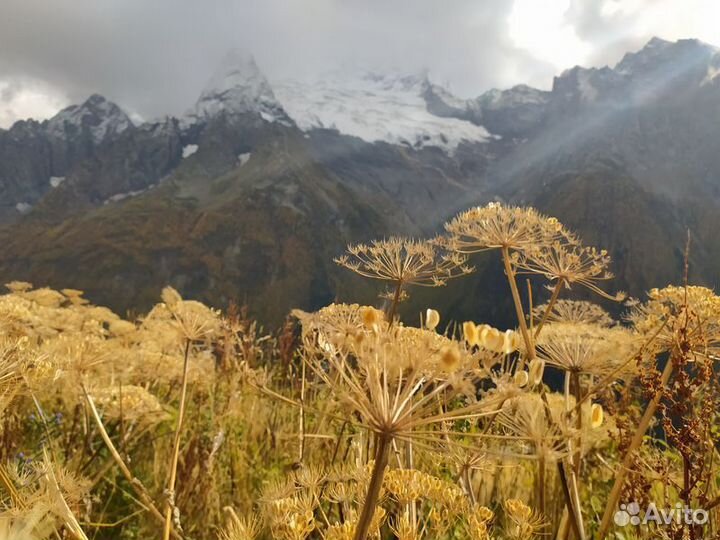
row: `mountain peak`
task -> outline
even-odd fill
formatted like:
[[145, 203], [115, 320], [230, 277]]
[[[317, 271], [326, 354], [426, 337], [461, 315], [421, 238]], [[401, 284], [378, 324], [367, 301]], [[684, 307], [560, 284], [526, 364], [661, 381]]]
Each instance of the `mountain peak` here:
[[226, 55], [208, 82], [200, 96], [191, 115], [197, 118], [205, 118], [214, 116], [222, 112], [235, 113], [253, 113], [258, 114], [266, 121], [282, 121], [287, 123], [287, 116], [276, 99], [271, 86], [267, 79], [257, 65], [252, 55], [247, 54], [237, 50], [231, 50]]
[[671, 42], [656, 36], [653, 36], [646, 44], [643, 48], [644, 49], [663, 47], [671, 44]]
[[636, 52], [627, 53], [615, 67], [615, 71], [622, 75], [645, 72], [661, 68], [666, 65], [676, 64], [678, 69], [692, 69], [693, 65], [706, 63], [710, 57], [717, 53], [717, 48], [711, 45], [696, 39], [683, 39], [673, 42], [656, 37], [652, 37], [644, 47]]
[[548, 100], [549, 92], [544, 91], [537, 89], [525, 84], [520, 84], [504, 90], [492, 89], [487, 91], [480, 96], [477, 100], [480, 105], [485, 108], [497, 109], [501, 108], [525, 105], [545, 104]]
[[59, 138], [66, 138], [75, 136], [87, 129], [95, 143], [101, 143], [106, 137], [116, 135], [121, 133], [133, 125], [127, 114], [117, 105], [98, 94], [93, 94], [80, 105], [72, 105], [62, 110], [48, 121], [47, 126], [48, 133]]

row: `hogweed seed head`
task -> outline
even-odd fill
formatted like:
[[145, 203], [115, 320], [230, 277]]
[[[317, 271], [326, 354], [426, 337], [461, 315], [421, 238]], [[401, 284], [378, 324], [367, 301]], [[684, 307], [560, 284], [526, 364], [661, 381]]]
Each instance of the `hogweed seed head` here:
[[557, 219], [545, 217], [532, 208], [506, 207], [496, 203], [491, 203], [486, 206], [472, 208], [460, 214], [444, 225], [449, 237], [446, 242], [449, 248], [461, 253], [472, 253], [492, 249], [505, 248], [513, 251], [526, 249], [536, 246], [547, 245], [556, 239], [563, 230]]
[[[560, 299], [555, 304], [547, 317], [547, 322], [590, 324], [605, 327], [613, 326], [614, 322], [607, 311], [598, 305], [587, 301]], [[547, 303], [536, 307], [533, 311], [536, 318], [541, 318], [548, 308]]]
[[583, 286], [605, 298], [617, 301], [621, 301], [626, 297], [621, 293], [610, 295], [598, 287], [597, 282], [611, 280], [614, 276], [608, 269], [611, 259], [605, 250], [598, 250], [593, 247], [584, 247], [573, 234], [565, 232], [552, 242], [546, 245], [535, 245], [514, 254], [513, 261], [519, 273], [528, 273], [541, 275], [550, 281], [569, 287], [575, 284]]
[[430, 287], [442, 286], [450, 279], [471, 273], [474, 269], [467, 265], [467, 258], [460, 254], [446, 251], [439, 246], [433, 243], [398, 237], [393, 237], [386, 240], [374, 240], [368, 245], [364, 244], [350, 245], [347, 249], [348, 253], [335, 259], [336, 263], [364, 277], [392, 282], [404, 286], [416, 285]]

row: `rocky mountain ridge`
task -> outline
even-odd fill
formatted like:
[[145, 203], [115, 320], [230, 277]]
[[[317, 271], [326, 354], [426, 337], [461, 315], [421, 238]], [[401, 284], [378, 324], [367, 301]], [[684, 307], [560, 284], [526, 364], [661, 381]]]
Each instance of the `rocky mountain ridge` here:
[[[355, 78], [327, 78], [323, 83], [269, 82], [251, 57], [230, 55], [185, 117], [134, 125], [120, 108], [97, 95], [45, 122], [23, 121], [0, 133], [0, 240], [6, 248], [0, 256], [0, 278], [86, 289], [92, 299], [120, 310], [141, 309], [155, 301], [159, 289], [170, 282], [188, 296], [221, 306], [231, 301], [248, 302], [265, 320], [276, 322], [292, 307], [311, 308], [335, 298], [373, 300], [372, 288], [334, 267], [330, 261], [348, 243], [390, 234], [433, 235], [453, 212], [490, 200], [531, 204], [566, 221], [591, 242], [608, 248], [616, 260], [617, 286], [635, 293], [679, 278], [686, 228], [694, 234], [693, 275], [699, 283], [719, 285], [720, 241], [716, 239], [720, 193], [720, 56], [715, 48], [691, 39], [673, 43], [655, 39], [611, 68], [573, 68], [556, 77], [551, 92], [523, 86], [487, 92], [475, 99], [461, 100], [423, 74], [403, 77], [364, 73]], [[504, 307], [493, 298], [472, 299], [474, 279], [502, 283], [497, 267], [481, 257], [478, 277], [446, 289], [442, 302], [454, 315], [503, 319]]]

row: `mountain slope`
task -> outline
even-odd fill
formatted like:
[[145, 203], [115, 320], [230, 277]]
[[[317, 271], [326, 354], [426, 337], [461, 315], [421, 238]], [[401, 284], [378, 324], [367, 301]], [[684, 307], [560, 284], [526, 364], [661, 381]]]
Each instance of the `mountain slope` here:
[[[720, 55], [715, 48], [691, 39], [674, 43], [653, 39], [641, 50], [627, 55], [616, 67], [570, 69], [556, 78], [550, 92], [524, 86], [489, 91], [475, 99], [462, 100], [423, 76], [363, 75], [345, 80], [329, 78], [319, 84], [268, 81], [251, 57], [230, 55], [186, 117], [133, 126], [118, 107], [97, 96], [45, 123], [22, 122], [0, 133], [0, 193], [6, 203], [0, 211], [0, 278], [85, 289], [92, 300], [124, 311], [148, 308], [166, 283], [176, 286], [183, 294], [221, 307], [231, 301], [247, 302], [264, 321], [278, 323], [291, 307], [313, 308], [334, 298], [373, 301], [378, 284], [365, 283], [330, 262], [347, 244], [394, 234], [433, 235], [454, 212], [494, 199], [531, 205], [558, 217], [591, 244], [607, 248], [614, 257], [617, 280], [609, 287], [640, 295], [645, 289], [681, 279], [686, 230], [692, 231], [691, 276], [696, 283], [720, 286], [720, 239], [716, 233], [720, 222]], [[406, 309], [409, 314], [429, 303], [458, 318], [483, 317], [511, 325], [511, 309], [501, 301], [506, 285], [499, 263], [489, 255], [477, 257], [478, 274], [449, 285], [444, 291], [418, 292]]]

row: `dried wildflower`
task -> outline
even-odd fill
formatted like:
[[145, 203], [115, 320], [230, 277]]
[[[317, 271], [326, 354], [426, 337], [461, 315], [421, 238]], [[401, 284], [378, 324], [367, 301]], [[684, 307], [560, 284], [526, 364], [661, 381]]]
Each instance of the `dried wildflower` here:
[[[571, 323], [588, 324], [604, 327], [611, 327], [614, 323], [608, 312], [598, 305], [590, 302], [584, 301], [560, 299], [556, 301], [546, 318], [547, 322]], [[534, 313], [535, 317], [540, 318], [547, 312], [549, 305], [543, 304], [534, 308]]]
[[98, 389], [91, 392], [94, 400], [105, 416], [112, 419], [126, 418], [126, 419], [152, 423], [167, 419], [167, 415], [158, 399], [144, 388], [136, 385], [118, 386]]
[[566, 430], [562, 426], [561, 418], [564, 412], [564, 402], [561, 397], [553, 394], [548, 396], [551, 418], [548, 420], [547, 411], [542, 400], [537, 394], [526, 394], [506, 402], [498, 418], [499, 424], [505, 427], [517, 440], [530, 445], [530, 456], [546, 460], [557, 460], [567, 454], [566, 440], [567, 436]]
[[517, 499], [510, 499], [505, 501], [504, 506], [506, 516], [508, 520], [505, 531], [508, 537], [517, 540], [529, 540], [541, 531], [545, 524], [543, 518], [532, 510], [529, 506]]
[[60, 293], [49, 288], [42, 288], [24, 292], [23, 296], [27, 299], [32, 301], [43, 307], [56, 308], [66, 301], [65, 296]]
[[669, 286], [662, 289], [652, 289], [648, 294], [649, 298], [646, 303], [635, 307], [628, 318], [637, 332], [647, 337], [653, 336], [653, 346], [658, 352], [670, 350], [676, 341], [676, 329], [682, 326], [688, 326], [684, 331], [687, 342], [695, 354], [716, 355], [720, 352], [720, 297], [716, 296], [712, 290], [704, 287], [695, 286], [681, 287]]
[[120, 320], [110, 322], [109, 327], [109, 331], [116, 336], [126, 336], [132, 333], [136, 330], [136, 326], [132, 323], [127, 321]]
[[579, 374], [584, 373], [602, 376], [614, 373], [618, 379], [635, 367], [626, 361], [634, 350], [634, 338], [628, 331], [620, 327], [606, 328], [583, 324], [556, 323], [548, 325], [538, 343], [538, 356], [551, 366], [570, 372]]
[[[375, 308], [366, 308], [357, 304], [331, 304], [311, 314], [297, 309], [292, 311], [292, 315], [297, 318], [301, 323], [303, 340], [313, 337], [324, 347], [340, 347], [349, 339], [362, 335], [367, 328], [366, 322], [370, 322], [371, 328], [373, 321], [368, 319], [376, 314], [370, 311]], [[378, 315], [377, 319], [381, 320]]]
[[421, 537], [416, 525], [410, 520], [409, 514], [403, 514], [391, 524], [390, 529], [398, 540], [419, 540]]
[[265, 508], [267, 518], [273, 537], [284, 540], [305, 540], [315, 528], [314, 509], [316, 504], [314, 497], [294, 496], [271, 501]]
[[[311, 370], [341, 402], [350, 407], [361, 425], [378, 435], [375, 460], [368, 490], [358, 522], [357, 538], [366, 538], [372, 513], [379, 495], [393, 440], [408, 439], [424, 445], [437, 441], [444, 442], [456, 434], [451, 425], [458, 419], [472, 419], [493, 412], [494, 400], [477, 401], [475, 385], [484, 375], [473, 353], [455, 341], [425, 329], [385, 326], [369, 333], [362, 340], [352, 339], [344, 346], [331, 350], [313, 346], [312, 341], [306, 344], [309, 348], [304, 358]], [[456, 406], [438, 410], [437, 399]], [[433, 431], [435, 426], [443, 426], [442, 430]]]
[[581, 285], [600, 295], [605, 298], [620, 301], [625, 297], [621, 295], [610, 295], [598, 287], [596, 283], [614, 278], [608, 267], [611, 259], [605, 250], [599, 251], [595, 248], [582, 246], [579, 240], [570, 234], [565, 232], [562, 237], [548, 244], [531, 246], [515, 255], [513, 261], [517, 268], [522, 272], [542, 275], [550, 281], [555, 283], [559, 290], [566, 286], [571, 287], [575, 284]]
[[375, 240], [370, 245], [358, 244], [347, 248], [348, 254], [335, 259], [336, 263], [365, 277], [409, 285], [432, 286], [444, 285], [448, 279], [470, 273], [473, 269], [466, 265], [466, 258], [455, 254], [443, 253], [441, 249], [430, 243], [406, 238], [393, 237], [387, 240]]
[[344, 523], [331, 525], [326, 531], [324, 536], [324, 540], [352, 540], [355, 533], [355, 523], [351, 521], [345, 521]]
[[467, 515], [467, 521], [466, 530], [471, 540], [490, 540], [489, 524], [494, 519], [494, 513], [487, 507], [476, 505]]
[[447, 280], [471, 273], [473, 269], [466, 264], [467, 260], [463, 255], [452, 252], [446, 252], [440, 247], [430, 243], [404, 238], [393, 237], [387, 240], [375, 240], [369, 245], [361, 244], [347, 246], [348, 254], [335, 259], [336, 263], [364, 277], [392, 282], [394, 291], [388, 319], [393, 322], [397, 306], [406, 287], [414, 285], [432, 287], [445, 285]]
[[521, 338], [519, 334], [513, 330], [506, 330], [503, 337], [503, 343], [502, 352], [507, 355], [519, 350], [521, 343]]
[[13, 281], [4, 285], [13, 293], [22, 293], [32, 289], [33, 287], [32, 283], [21, 281]]
[[253, 515], [249, 518], [243, 517], [235, 518], [229, 521], [228, 525], [219, 533], [219, 540], [255, 540], [259, 535], [262, 530], [260, 517]]
[[325, 470], [321, 467], [313, 465], [304, 465], [295, 472], [295, 480], [298, 485], [307, 490], [314, 493], [318, 493], [327, 476]]
[[[450, 411], [438, 416], [436, 403], [430, 398], [434, 396], [463, 396], [464, 385], [460, 384], [465, 377], [476, 381], [484, 372], [477, 367], [477, 355], [464, 348], [458, 342], [424, 329], [400, 326], [367, 333], [363, 340], [349, 339], [345, 346], [331, 351], [307, 344], [315, 354], [307, 354], [305, 358], [309, 366], [341, 400], [351, 404], [369, 428], [379, 434], [387, 434], [397, 437], [412, 437], [413, 428], [440, 422], [450, 422], [458, 411]], [[461, 414], [483, 414], [484, 408], [481, 403], [468, 403]], [[348, 357], [349, 351], [356, 360], [350, 361]]]
[[418, 500], [426, 494], [427, 490], [427, 483], [424, 473], [413, 469], [394, 469], [386, 473], [384, 480], [384, 486], [395, 500], [399, 503], [405, 505]]
[[[199, 302], [188, 300], [183, 300], [177, 291], [171, 287], [165, 287], [162, 292], [162, 297], [167, 311], [176, 322], [180, 337], [184, 340], [192, 342], [204, 340], [214, 335], [219, 334], [221, 326], [220, 314]], [[153, 312], [148, 317], [153, 316]]]
[[460, 214], [446, 224], [445, 228], [449, 235], [448, 244], [452, 249], [462, 253], [472, 253], [492, 249], [502, 248], [512, 250], [522, 250], [541, 245], [546, 245], [555, 239], [562, 230], [562, 226], [553, 218], [547, 218], [532, 208], [506, 207], [496, 203], [491, 203], [484, 207], [475, 207]]
[[484, 325], [480, 331], [480, 344], [487, 349], [496, 352], [500, 352], [504, 350], [505, 346], [505, 335], [500, 330]]
[[468, 517], [467, 532], [471, 540], [490, 540], [490, 536], [487, 523], [479, 520], [472, 514]]

